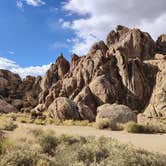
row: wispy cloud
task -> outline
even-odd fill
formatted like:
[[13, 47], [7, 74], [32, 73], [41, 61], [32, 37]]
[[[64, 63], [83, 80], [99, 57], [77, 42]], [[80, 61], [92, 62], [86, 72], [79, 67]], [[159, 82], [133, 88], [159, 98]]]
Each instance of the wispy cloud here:
[[6, 58], [0, 57], [0, 69], [4, 69], [9, 70], [15, 73], [17, 73], [23, 78], [27, 76], [28, 75], [36, 76], [41, 75], [42, 75], [47, 71], [50, 66], [50, 64], [47, 65], [37, 66], [22, 67], [19, 65], [14, 61]]
[[8, 50], [8, 54], [14, 55], [16, 53], [14, 51]]
[[26, 0], [24, 1], [28, 4], [26, 5], [30, 5], [35, 7], [43, 5], [45, 5], [45, 2], [41, 0]]
[[68, 48], [69, 47], [67, 43], [58, 42], [54, 42], [50, 47], [50, 49], [54, 50], [59, 49]]
[[24, 5], [22, 1], [21, 0], [17, 0], [16, 3], [17, 8], [21, 10], [22, 11], [24, 11]]
[[29, 5], [35, 7], [42, 6], [40, 5], [45, 5], [46, 3], [42, 0], [17, 0], [16, 3], [16, 5], [18, 8], [19, 9], [22, 11], [24, 11], [24, 7], [25, 5]]

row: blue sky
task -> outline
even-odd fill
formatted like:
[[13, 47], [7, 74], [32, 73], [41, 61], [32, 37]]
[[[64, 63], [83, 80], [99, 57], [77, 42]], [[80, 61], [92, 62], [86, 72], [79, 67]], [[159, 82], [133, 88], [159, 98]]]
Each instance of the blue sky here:
[[148, 31], [155, 40], [159, 35], [166, 32], [166, 1], [164, 0], [138, 0], [125, 0], [125, 4], [121, 4], [121, 0], [52, 0], [1, 0], [0, 3], [0, 68], [7, 69], [19, 73], [23, 78], [27, 75], [43, 75], [48, 68], [50, 63], [54, 62], [58, 55], [62, 52], [69, 61], [72, 51], [80, 55], [86, 54], [90, 46], [95, 42], [99, 40], [105, 40], [107, 34], [119, 24], [131, 27], [137, 27], [144, 31]]
[[12, 0], [1, 0], [0, 5], [0, 54], [7, 58], [15, 61], [19, 64], [24, 67], [32, 65], [42, 65], [47, 64], [56, 59], [57, 55], [63, 52], [68, 59], [71, 53], [70, 50], [71, 44], [66, 41], [73, 35], [72, 30], [68, 30], [61, 27], [59, 20], [60, 18], [64, 18], [68, 21], [67, 13], [61, 10], [61, 5], [58, 0], [50, 0], [44, 5], [36, 7], [29, 5], [24, 4], [24, 8], [20, 9], [16, 6], [16, 1]]

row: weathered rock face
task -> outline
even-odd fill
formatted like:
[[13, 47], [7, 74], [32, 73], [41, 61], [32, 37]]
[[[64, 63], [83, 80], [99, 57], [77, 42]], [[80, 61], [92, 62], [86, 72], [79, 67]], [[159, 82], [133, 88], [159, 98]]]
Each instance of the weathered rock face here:
[[103, 105], [98, 107], [97, 110], [97, 115], [96, 119], [102, 119], [106, 118], [113, 122], [120, 123], [125, 123], [129, 121], [136, 121], [137, 119], [137, 117], [135, 113], [128, 107], [124, 105], [114, 104], [110, 105], [112, 104], [105, 104]]
[[165, 117], [166, 117], [166, 60], [154, 60], [152, 61], [147, 61], [146, 63], [156, 66], [158, 69], [157, 75], [156, 78], [156, 83], [154, 87], [153, 91], [149, 104], [145, 110], [144, 115], [148, 118]]
[[41, 91], [40, 85], [41, 77], [36, 77], [28, 76], [22, 80], [21, 79], [18, 75], [6, 70], [0, 70], [0, 94], [1, 98], [2, 98], [12, 105], [17, 109], [20, 110], [27, 107], [31, 107], [31, 108], [35, 107], [38, 103], [38, 96]]
[[0, 113], [6, 113], [17, 112], [18, 111], [15, 107], [8, 103], [4, 100], [1, 100], [0, 98]]
[[97, 104], [93, 94], [92, 93], [89, 87], [88, 86], [84, 88], [83, 89], [83, 90], [76, 96], [74, 100], [78, 107], [79, 115], [80, 113], [81, 118], [85, 120], [87, 119], [91, 121], [94, 121], [96, 116], [96, 112]]
[[63, 97], [58, 97], [60, 98], [55, 99], [51, 105], [49, 106], [48, 110], [49, 114], [52, 118], [61, 120], [70, 119], [76, 120], [80, 119], [76, 104], [71, 100], [67, 98]]
[[117, 26], [116, 31], [111, 31], [107, 37], [107, 45], [110, 49], [110, 47], [114, 48], [114, 50], [120, 50], [123, 54], [129, 58], [135, 58], [137, 57], [143, 60], [152, 58], [155, 52], [155, 43], [151, 37], [148, 33], [142, 32], [138, 29], [130, 29], [126, 27], [122, 26]]
[[23, 78], [22, 84], [20, 86], [20, 91], [22, 95], [23, 102], [23, 106], [24, 108], [28, 107], [32, 107], [32, 108], [36, 106], [38, 103], [38, 98], [39, 94], [41, 91], [40, 85], [41, 79], [41, 77], [37, 77], [27, 76], [24, 80]]
[[21, 83], [22, 82], [21, 79], [18, 74], [15, 74], [9, 71], [5, 70], [0, 70], [0, 96], [4, 97], [5, 98], [18, 98], [20, 97], [19, 90], [19, 86]]
[[[62, 56], [64, 55], [62, 55], [58, 57], [54, 65], [53, 63], [50, 68], [46, 73], [42, 79], [41, 83], [42, 93], [40, 95], [40, 99], [39, 101], [40, 103], [44, 103], [47, 95], [49, 94], [49, 87], [50, 89], [52, 85], [56, 83], [60, 80], [64, 78], [65, 75], [68, 71], [70, 67], [70, 65], [68, 61]], [[59, 84], [60, 88], [62, 87]]]
[[162, 34], [164, 35], [160, 35], [157, 40], [156, 43], [156, 51], [159, 53], [166, 55], [166, 34]]
[[[115, 54], [115, 56], [117, 60], [117, 65], [119, 69], [119, 73], [121, 77], [124, 87], [125, 85], [126, 90], [125, 94], [126, 94], [126, 104], [132, 108], [132, 109], [136, 109], [140, 110], [144, 108], [145, 105], [149, 99], [150, 95], [151, 95], [153, 83], [154, 81], [155, 73], [152, 66], [147, 66], [146, 64], [142, 63], [140, 59], [139, 58], [133, 59], [128, 60], [128, 57], [127, 57], [119, 51], [118, 50]], [[149, 71], [148, 73], [146, 72]]]

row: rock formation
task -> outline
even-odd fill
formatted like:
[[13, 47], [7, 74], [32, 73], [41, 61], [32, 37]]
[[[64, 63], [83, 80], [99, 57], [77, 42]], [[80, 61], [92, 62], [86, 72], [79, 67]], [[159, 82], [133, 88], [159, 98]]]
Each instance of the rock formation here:
[[[137, 113], [143, 113], [146, 108], [144, 116], [150, 114], [153, 116], [151, 112], [157, 112], [157, 115], [166, 116], [165, 103], [166, 98], [165, 89], [165, 77], [166, 59], [164, 54], [166, 49], [165, 41], [165, 35], [161, 35], [156, 42], [151, 37], [148, 33], [143, 32], [138, 29], [131, 29], [118, 25], [116, 30], [109, 33], [106, 40], [106, 45], [103, 40], [96, 43], [89, 49], [87, 55], [79, 57], [77, 54], [72, 54], [70, 63], [61, 55], [57, 58], [56, 62], [52, 64], [50, 68], [43, 77], [34, 77], [28, 76], [22, 81], [19, 76], [8, 71], [0, 70], [0, 94], [2, 99], [11, 104], [17, 109], [23, 111], [48, 112], [51, 117], [57, 119], [82, 119], [92, 121], [94, 121], [97, 115], [97, 109], [102, 105], [112, 105], [115, 103], [118, 105], [125, 105], [125, 107]], [[125, 109], [121, 109], [121, 107], [115, 107], [119, 110], [113, 110], [121, 113], [121, 110], [126, 115]]]
[[0, 113], [6, 113], [17, 112], [17, 109], [13, 106], [5, 101], [0, 99]]
[[76, 104], [71, 100], [67, 98], [63, 97], [58, 97], [60, 98], [56, 98], [49, 107], [48, 110], [50, 117], [52, 117], [52, 118], [61, 120], [70, 119], [76, 120], [80, 119]]
[[115, 103], [114, 104], [110, 105], [112, 104], [105, 104], [101, 106], [98, 107], [97, 110], [98, 113], [96, 119], [102, 119], [106, 118], [110, 120], [112, 122], [125, 123], [131, 121], [137, 121], [137, 118], [135, 113], [128, 107], [124, 105], [120, 105]]
[[156, 43], [156, 47], [157, 53], [160, 53], [166, 55], [166, 34], [162, 34], [164, 35], [160, 35], [157, 40]]

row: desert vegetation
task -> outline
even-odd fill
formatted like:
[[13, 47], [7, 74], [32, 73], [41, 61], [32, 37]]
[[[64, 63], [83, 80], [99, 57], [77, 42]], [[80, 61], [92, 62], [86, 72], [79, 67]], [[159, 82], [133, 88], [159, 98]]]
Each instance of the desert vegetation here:
[[0, 141], [0, 165], [11, 166], [63, 166], [83, 166], [98, 165], [105, 166], [109, 165], [116, 166], [141, 165], [145, 165], [164, 166], [166, 162], [166, 156], [164, 155], [152, 153], [142, 150], [137, 150], [131, 146], [122, 144], [110, 138], [106, 138], [102, 137], [101, 138], [87, 137], [70, 136], [64, 135], [58, 136], [52, 131], [45, 131], [38, 127], [28, 128], [27, 127], [25, 131], [21, 128], [17, 128], [8, 135], [7, 133]]
[[159, 120], [154, 124], [155, 123], [143, 124], [139, 124], [133, 121], [130, 121], [126, 123], [119, 123], [109, 120], [111, 119], [106, 118], [96, 119], [96, 122], [90, 122], [87, 120], [55, 120], [47, 118], [48, 119], [41, 119], [37, 118], [33, 119], [32, 118], [29, 114], [17, 113], [11, 113], [6, 115], [4, 114], [0, 114], [0, 129], [3, 130], [15, 130], [13, 129], [17, 128], [17, 123], [29, 123], [37, 125], [47, 125], [66, 126], [87, 126], [92, 127], [103, 130], [105, 129], [115, 131], [120, 131], [124, 130], [125, 132], [134, 133], [145, 133], [149, 134], [154, 133], [166, 133], [166, 129], [165, 120]]

